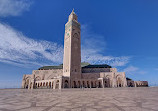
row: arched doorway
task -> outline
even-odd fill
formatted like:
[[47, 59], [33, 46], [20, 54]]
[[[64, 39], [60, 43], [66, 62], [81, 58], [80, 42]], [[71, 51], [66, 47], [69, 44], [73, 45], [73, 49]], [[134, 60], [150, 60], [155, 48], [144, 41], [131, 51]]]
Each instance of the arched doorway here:
[[65, 80], [64, 84], [64, 88], [69, 88], [68, 80]]
[[56, 83], [56, 88], [54, 89], [59, 89], [59, 80], [57, 80]]
[[97, 86], [97, 82], [95, 80], [94, 85], [95, 89]]
[[108, 78], [107, 77], [104, 81], [104, 87], [110, 87], [110, 79]]
[[76, 81], [73, 81], [73, 84], [74, 88], [77, 88]]
[[105, 80], [104, 83], [104, 87], [108, 87], [107, 82], [107, 80]]
[[45, 81], [43, 84], [43, 89], [45, 86]]
[[121, 77], [118, 77], [117, 80], [117, 87], [122, 87], [122, 81]]
[[78, 81], [78, 88], [82, 87], [81, 86], [80, 81]]
[[91, 88], [94, 88], [93, 81], [91, 81]]
[[46, 82], [46, 88], [48, 88], [48, 82]]
[[101, 82], [99, 80], [98, 85], [100, 89], [101, 87]]
[[27, 79], [25, 84], [25, 88], [28, 89], [29, 87], [29, 79]]
[[49, 88], [51, 88], [51, 82], [49, 82]]
[[87, 88], [90, 88], [90, 85], [88, 80], [87, 83]]
[[85, 83], [86, 82], [82, 81], [82, 87], [85, 87]]
[[36, 88], [38, 88], [38, 84], [36, 82], [35, 87]]
[[132, 82], [130, 82], [128, 87], [134, 87]]

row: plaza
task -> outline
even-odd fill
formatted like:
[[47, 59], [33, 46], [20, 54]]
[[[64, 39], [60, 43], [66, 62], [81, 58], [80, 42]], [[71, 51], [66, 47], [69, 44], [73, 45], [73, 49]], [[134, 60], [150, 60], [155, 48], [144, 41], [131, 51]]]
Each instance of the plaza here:
[[31, 90], [23, 89], [1, 89], [0, 92], [0, 111], [158, 111], [158, 104], [157, 106], [158, 100], [158, 87], [136, 87], [128, 88], [130, 87], [126, 87], [124, 88], [89, 88], [63, 89], [60, 90], [56, 89], [57, 90], [49, 89], [35, 89]]

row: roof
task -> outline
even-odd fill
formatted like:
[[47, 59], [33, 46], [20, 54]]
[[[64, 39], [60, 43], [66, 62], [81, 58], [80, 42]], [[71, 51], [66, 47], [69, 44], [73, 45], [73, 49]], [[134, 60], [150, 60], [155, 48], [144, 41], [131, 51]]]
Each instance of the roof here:
[[38, 70], [45, 70], [58, 69], [63, 69], [63, 66], [61, 65], [57, 66], [44, 66], [39, 68]]
[[112, 67], [106, 64], [100, 64], [98, 65], [88, 65], [81, 68], [112, 68]]
[[[92, 65], [87, 62], [82, 62], [81, 65], [82, 68], [110, 68], [112, 67], [106, 64]], [[63, 64], [56, 66], [44, 66], [39, 68], [38, 70], [45, 70], [58, 69], [63, 69]]]
[[133, 80], [131, 78], [127, 77], [126, 76], [126, 80]]

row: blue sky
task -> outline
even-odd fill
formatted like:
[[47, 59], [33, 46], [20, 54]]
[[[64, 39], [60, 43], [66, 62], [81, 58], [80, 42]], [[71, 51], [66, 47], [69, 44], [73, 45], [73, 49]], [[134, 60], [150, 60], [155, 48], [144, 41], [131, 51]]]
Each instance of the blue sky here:
[[127, 77], [129, 77], [135, 80], [145, 80], [149, 81], [149, 85], [158, 85], [158, 42], [157, 44], [158, 38], [158, 1], [154, 0], [151, 1], [147, 0], [134, 0], [130, 1], [124, 0], [119, 1], [117, 0], [110, 1], [84, 0], [76, 1], [78, 0], [57, 0], [59, 1], [47, 0], [0, 0], [0, 88], [20, 87], [23, 74], [31, 74], [33, 70], [37, 69], [41, 66], [48, 65], [57, 65], [62, 63], [63, 51], [64, 26], [68, 19], [68, 17], [74, 7], [75, 12], [78, 16], [78, 19], [81, 24], [81, 34], [82, 60], [94, 64], [108, 64], [119, 69], [117, 71], [125, 71]]

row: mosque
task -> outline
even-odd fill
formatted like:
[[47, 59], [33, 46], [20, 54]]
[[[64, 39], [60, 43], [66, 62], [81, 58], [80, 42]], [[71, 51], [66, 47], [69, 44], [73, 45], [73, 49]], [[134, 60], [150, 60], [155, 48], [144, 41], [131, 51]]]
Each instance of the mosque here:
[[81, 35], [80, 24], [78, 21], [77, 15], [75, 14], [74, 9], [69, 16], [68, 21], [65, 25], [64, 47], [63, 63], [64, 64], [62, 64], [58, 66], [46, 66], [42, 67], [37, 70], [33, 70], [32, 74], [25, 74], [23, 75], [22, 84], [22, 88], [30, 89], [47, 88], [57, 89], [68, 88], [103, 88], [122, 87], [131, 87], [148, 86], [148, 82], [146, 81], [135, 81], [126, 78], [125, 72], [117, 72], [117, 69], [110, 66], [106, 64], [95, 65], [91, 65], [91, 64], [85, 62], [81, 63]]

